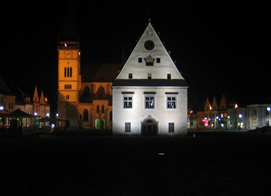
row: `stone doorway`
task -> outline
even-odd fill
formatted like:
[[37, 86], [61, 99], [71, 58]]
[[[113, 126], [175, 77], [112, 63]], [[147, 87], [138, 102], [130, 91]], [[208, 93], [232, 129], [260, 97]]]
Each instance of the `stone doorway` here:
[[141, 131], [142, 135], [157, 135], [158, 131], [158, 126], [157, 122], [153, 119], [145, 119], [142, 124]]

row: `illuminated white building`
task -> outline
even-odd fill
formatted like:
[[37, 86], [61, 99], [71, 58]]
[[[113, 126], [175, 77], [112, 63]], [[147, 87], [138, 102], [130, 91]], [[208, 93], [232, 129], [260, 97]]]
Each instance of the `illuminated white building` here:
[[188, 87], [186, 82], [180, 73], [160, 40], [150, 22], [124, 66], [112, 85], [113, 93], [113, 134], [142, 135], [182, 135], [187, 134], [187, 91]]

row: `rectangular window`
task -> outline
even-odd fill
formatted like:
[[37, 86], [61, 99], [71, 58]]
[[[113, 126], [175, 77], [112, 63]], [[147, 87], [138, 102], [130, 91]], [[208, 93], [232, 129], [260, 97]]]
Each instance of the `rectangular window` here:
[[72, 67], [70, 67], [70, 73], [69, 77], [72, 77]]
[[69, 95], [66, 95], [66, 100], [69, 100]]
[[158, 63], [160, 63], [160, 58], [157, 58], [156, 61]]
[[64, 70], [64, 77], [72, 77], [72, 67], [65, 67]]
[[145, 108], [154, 108], [155, 106], [155, 96], [153, 95], [146, 95], [145, 98]]
[[67, 89], [72, 89], [72, 86], [68, 84], [65, 84], [64, 88]]
[[129, 79], [130, 79], [134, 78], [133, 77], [132, 73], [129, 73], [129, 77], [128, 75]]
[[129, 122], [125, 122], [125, 132], [131, 132], [131, 123]]
[[174, 133], [174, 123], [169, 123], [168, 132], [170, 133]]
[[171, 74], [167, 74], [167, 79], [171, 80], [169, 79], [171, 79]]
[[138, 63], [142, 63], [142, 58], [138, 58]]
[[174, 96], [168, 95], [167, 98], [167, 107], [168, 109], [172, 108], [176, 108], [176, 96]]
[[133, 103], [132, 105], [133, 100], [132, 95], [127, 95], [127, 94], [123, 96], [123, 108], [132, 108], [132, 107]]
[[150, 73], [148, 73], [148, 79], [151, 79], [152, 78], [152, 74]]

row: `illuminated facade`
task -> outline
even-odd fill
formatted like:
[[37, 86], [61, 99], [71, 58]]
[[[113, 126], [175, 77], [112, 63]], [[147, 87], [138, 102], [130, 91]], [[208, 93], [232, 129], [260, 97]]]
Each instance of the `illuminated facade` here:
[[74, 127], [97, 129], [112, 129], [112, 91], [111, 86], [120, 68], [120, 64], [81, 64], [81, 57], [80, 44], [76, 27], [73, 11], [71, 2], [67, 9], [66, 19], [65, 20], [57, 42], [58, 56], [58, 118], [67, 120], [67, 126]]
[[132, 135], [180, 135], [187, 134], [187, 91], [188, 87], [186, 82], [180, 73], [166, 50], [160, 40], [150, 22], [121, 71], [114, 82], [112, 87], [113, 91], [113, 134]]

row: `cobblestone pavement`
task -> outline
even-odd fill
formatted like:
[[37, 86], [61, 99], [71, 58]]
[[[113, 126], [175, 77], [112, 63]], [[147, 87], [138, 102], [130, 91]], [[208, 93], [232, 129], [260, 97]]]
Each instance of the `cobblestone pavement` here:
[[271, 134], [247, 133], [197, 133], [196, 138], [190, 135], [179, 137], [127, 137], [104, 135], [94, 135], [85, 130], [76, 131], [69, 131], [56, 135], [42, 135], [38, 138], [12, 139], [0, 139], [1, 165], [1, 181], [0, 189], [1, 195], [22, 195], [26, 194], [47, 195], [103, 195], [107, 196], [166, 195], [214, 195], [218, 196], [231, 195], [270, 195], [270, 169], [271, 163], [270, 159], [271, 153], [270, 142]]

